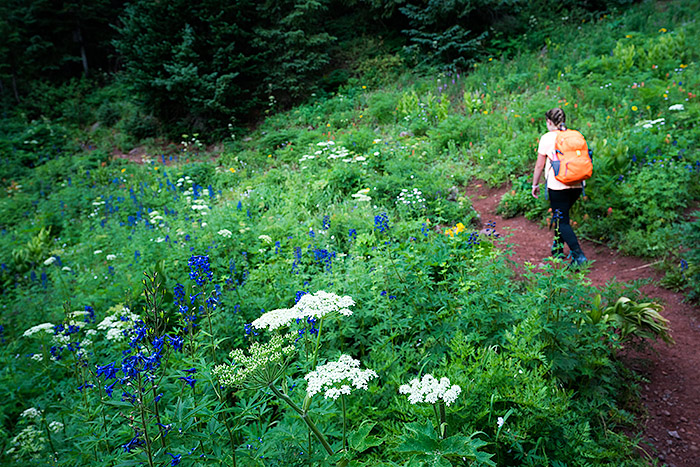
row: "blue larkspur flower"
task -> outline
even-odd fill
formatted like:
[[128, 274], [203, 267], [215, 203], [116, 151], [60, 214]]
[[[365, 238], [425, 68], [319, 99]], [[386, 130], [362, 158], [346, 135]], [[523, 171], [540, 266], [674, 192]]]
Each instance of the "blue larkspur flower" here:
[[104, 388], [107, 395], [111, 398], [113, 395], [113, 391], [114, 387], [118, 381], [116, 380], [110, 384], [105, 386]]
[[137, 432], [136, 435], [127, 443], [122, 445], [124, 452], [128, 452], [131, 453], [134, 448], [139, 446], [143, 443], [142, 442], [139, 438], [139, 434]]
[[374, 217], [375, 230], [377, 230], [382, 233], [388, 232], [389, 228], [389, 223], [388, 214], [385, 212]]
[[97, 366], [96, 373], [97, 377], [104, 376], [105, 380], [114, 379], [119, 369], [115, 367], [115, 361], [107, 365], [101, 366]]
[[188, 377], [181, 377], [177, 378], [180, 379], [184, 381], [193, 389], [197, 379], [194, 378], [190, 376], [186, 376]]
[[190, 268], [190, 278], [195, 281], [197, 285], [202, 286], [213, 279], [213, 273], [210, 268], [209, 256], [204, 255], [192, 255], [188, 261], [188, 265]]

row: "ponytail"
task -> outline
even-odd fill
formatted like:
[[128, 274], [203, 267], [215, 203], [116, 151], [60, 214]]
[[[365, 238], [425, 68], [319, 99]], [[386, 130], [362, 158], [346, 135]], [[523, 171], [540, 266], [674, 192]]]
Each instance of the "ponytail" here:
[[561, 132], [567, 129], [565, 123], [566, 117], [564, 111], [560, 108], [554, 108], [549, 110], [545, 113], [545, 117], [553, 123]]

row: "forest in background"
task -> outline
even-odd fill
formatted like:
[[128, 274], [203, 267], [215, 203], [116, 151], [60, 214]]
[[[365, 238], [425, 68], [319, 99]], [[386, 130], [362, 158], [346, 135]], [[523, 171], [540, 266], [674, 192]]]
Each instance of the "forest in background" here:
[[[0, 5], [0, 33], [5, 39], [0, 46], [0, 97], [6, 109], [18, 108], [26, 118], [62, 118], [85, 126], [97, 119], [109, 125], [122, 117], [125, 97], [136, 107], [125, 126], [136, 138], [165, 134], [171, 136], [188, 131], [213, 131], [221, 138], [222, 122], [239, 128], [252, 124], [271, 112], [286, 109], [312, 96], [329, 95], [361, 76], [379, 82], [387, 76], [408, 69], [442, 68], [460, 72], [487, 56], [509, 56], [545, 46], [551, 25], [566, 24], [569, 29], [632, 3], [624, 0], [594, 1], [442, 1], [412, 2], [404, 0], [205, 1], [195, 4], [181, 0], [164, 2], [103, 0], [92, 1], [8, 0]], [[94, 89], [118, 83], [118, 96], [104, 96], [96, 109], [86, 102], [78, 108], [66, 109], [60, 102], [70, 95], [81, 94], [88, 100]]]

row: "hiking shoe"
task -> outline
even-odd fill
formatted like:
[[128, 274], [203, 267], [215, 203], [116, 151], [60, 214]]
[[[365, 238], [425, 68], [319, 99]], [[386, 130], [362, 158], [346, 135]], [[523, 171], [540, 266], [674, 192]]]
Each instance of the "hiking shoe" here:
[[583, 266], [589, 261], [580, 248], [576, 248], [576, 249], [571, 251], [572, 261], [571, 259], [570, 267], [577, 268]]

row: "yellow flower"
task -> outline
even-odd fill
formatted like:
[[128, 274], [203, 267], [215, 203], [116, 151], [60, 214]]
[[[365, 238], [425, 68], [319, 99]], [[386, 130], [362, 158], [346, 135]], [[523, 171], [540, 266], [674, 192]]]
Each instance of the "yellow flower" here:
[[665, 28], [661, 28], [660, 27], [659, 32], [663, 33], [667, 32], [667, 29]]
[[271, 158], [272, 156], [272, 154], [268, 154], [268, 156], [266, 157]]
[[638, 109], [638, 107], [637, 106], [633, 106], [630, 108], [634, 111], [637, 111]]
[[665, 93], [664, 95], [663, 93], [663, 97], [666, 98], [668, 97], [668, 94]]
[[688, 65], [686, 64], [682, 64], [681, 63], [680, 68], [683, 69], [687, 68]]
[[159, 168], [160, 167], [156, 166], [155, 165], [154, 170], [158, 170]]
[[360, 116], [359, 114], [359, 118], [363, 118], [363, 117], [362, 113]]
[[483, 113], [484, 115], [488, 114], [488, 110], [484, 110]]
[[126, 170], [126, 168], [122, 168], [121, 171], [121, 173], [124, 173]]
[[366, 85], [364, 85], [363, 84], [362, 89], [366, 89]]
[[489, 62], [493, 60], [493, 59], [491, 56], [488, 60]]
[[461, 222], [456, 225], [455, 230], [456, 233], [460, 233], [466, 230], [465, 226], [464, 226]]
[[237, 171], [233, 168], [231, 168], [228, 170], [232, 173], [234, 173]]
[[633, 35], [629, 34], [624, 37], [628, 38], [632, 38], [632, 36]]
[[450, 237], [454, 237], [454, 234], [452, 229], [449, 229], [445, 231], [445, 235], [449, 235]]
[[327, 127], [330, 127], [332, 125], [329, 123], [327, 123]]

